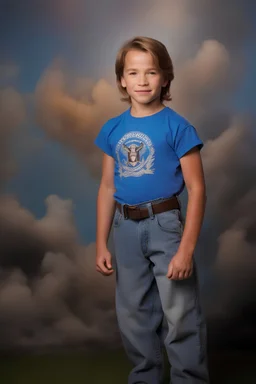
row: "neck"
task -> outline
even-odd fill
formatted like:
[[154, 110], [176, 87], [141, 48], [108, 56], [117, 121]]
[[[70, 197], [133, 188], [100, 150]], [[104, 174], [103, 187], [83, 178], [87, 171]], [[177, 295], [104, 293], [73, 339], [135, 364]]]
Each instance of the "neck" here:
[[132, 100], [131, 113], [131, 115], [135, 117], [138, 117], [149, 116], [158, 112], [165, 108], [165, 105], [159, 101], [156, 103], [152, 103], [143, 105], [136, 103], [135, 104]]

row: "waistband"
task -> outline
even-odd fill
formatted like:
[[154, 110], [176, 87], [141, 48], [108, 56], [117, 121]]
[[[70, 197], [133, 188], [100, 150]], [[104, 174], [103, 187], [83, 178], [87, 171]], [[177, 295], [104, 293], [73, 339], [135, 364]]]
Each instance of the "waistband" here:
[[123, 215], [125, 219], [139, 220], [147, 218], [152, 216], [155, 214], [164, 212], [169, 210], [176, 209], [181, 209], [180, 202], [177, 196], [173, 196], [168, 198], [162, 199], [158, 199], [151, 201], [142, 203], [138, 205], [132, 205], [116, 203], [116, 206]]

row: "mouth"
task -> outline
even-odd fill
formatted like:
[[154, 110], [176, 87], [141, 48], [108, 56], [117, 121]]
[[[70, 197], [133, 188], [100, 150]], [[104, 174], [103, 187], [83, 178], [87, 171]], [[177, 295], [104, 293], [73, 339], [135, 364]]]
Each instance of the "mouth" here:
[[138, 93], [149, 93], [152, 91], [150, 90], [139, 90], [134, 92]]

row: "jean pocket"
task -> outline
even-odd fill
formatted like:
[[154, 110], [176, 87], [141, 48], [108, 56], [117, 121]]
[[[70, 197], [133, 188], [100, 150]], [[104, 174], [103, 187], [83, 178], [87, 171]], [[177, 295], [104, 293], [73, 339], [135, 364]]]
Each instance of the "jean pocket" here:
[[122, 215], [118, 209], [116, 209], [113, 220], [113, 227], [117, 228], [117, 226], [118, 228], [121, 222], [122, 216]]
[[177, 233], [181, 235], [183, 230], [183, 225], [181, 219], [180, 210], [178, 209], [174, 209], [168, 211], [157, 214], [156, 217], [158, 225], [163, 231], [171, 233]]

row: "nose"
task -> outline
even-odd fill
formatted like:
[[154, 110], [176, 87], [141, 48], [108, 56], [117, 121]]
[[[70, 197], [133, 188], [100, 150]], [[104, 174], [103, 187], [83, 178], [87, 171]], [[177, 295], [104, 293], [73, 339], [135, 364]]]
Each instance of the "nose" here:
[[143, 74], [142, 73], [139, 77], [138, 81], [138, 85], [143, 86], [148, 85], [148, 81], [146, 76]]

